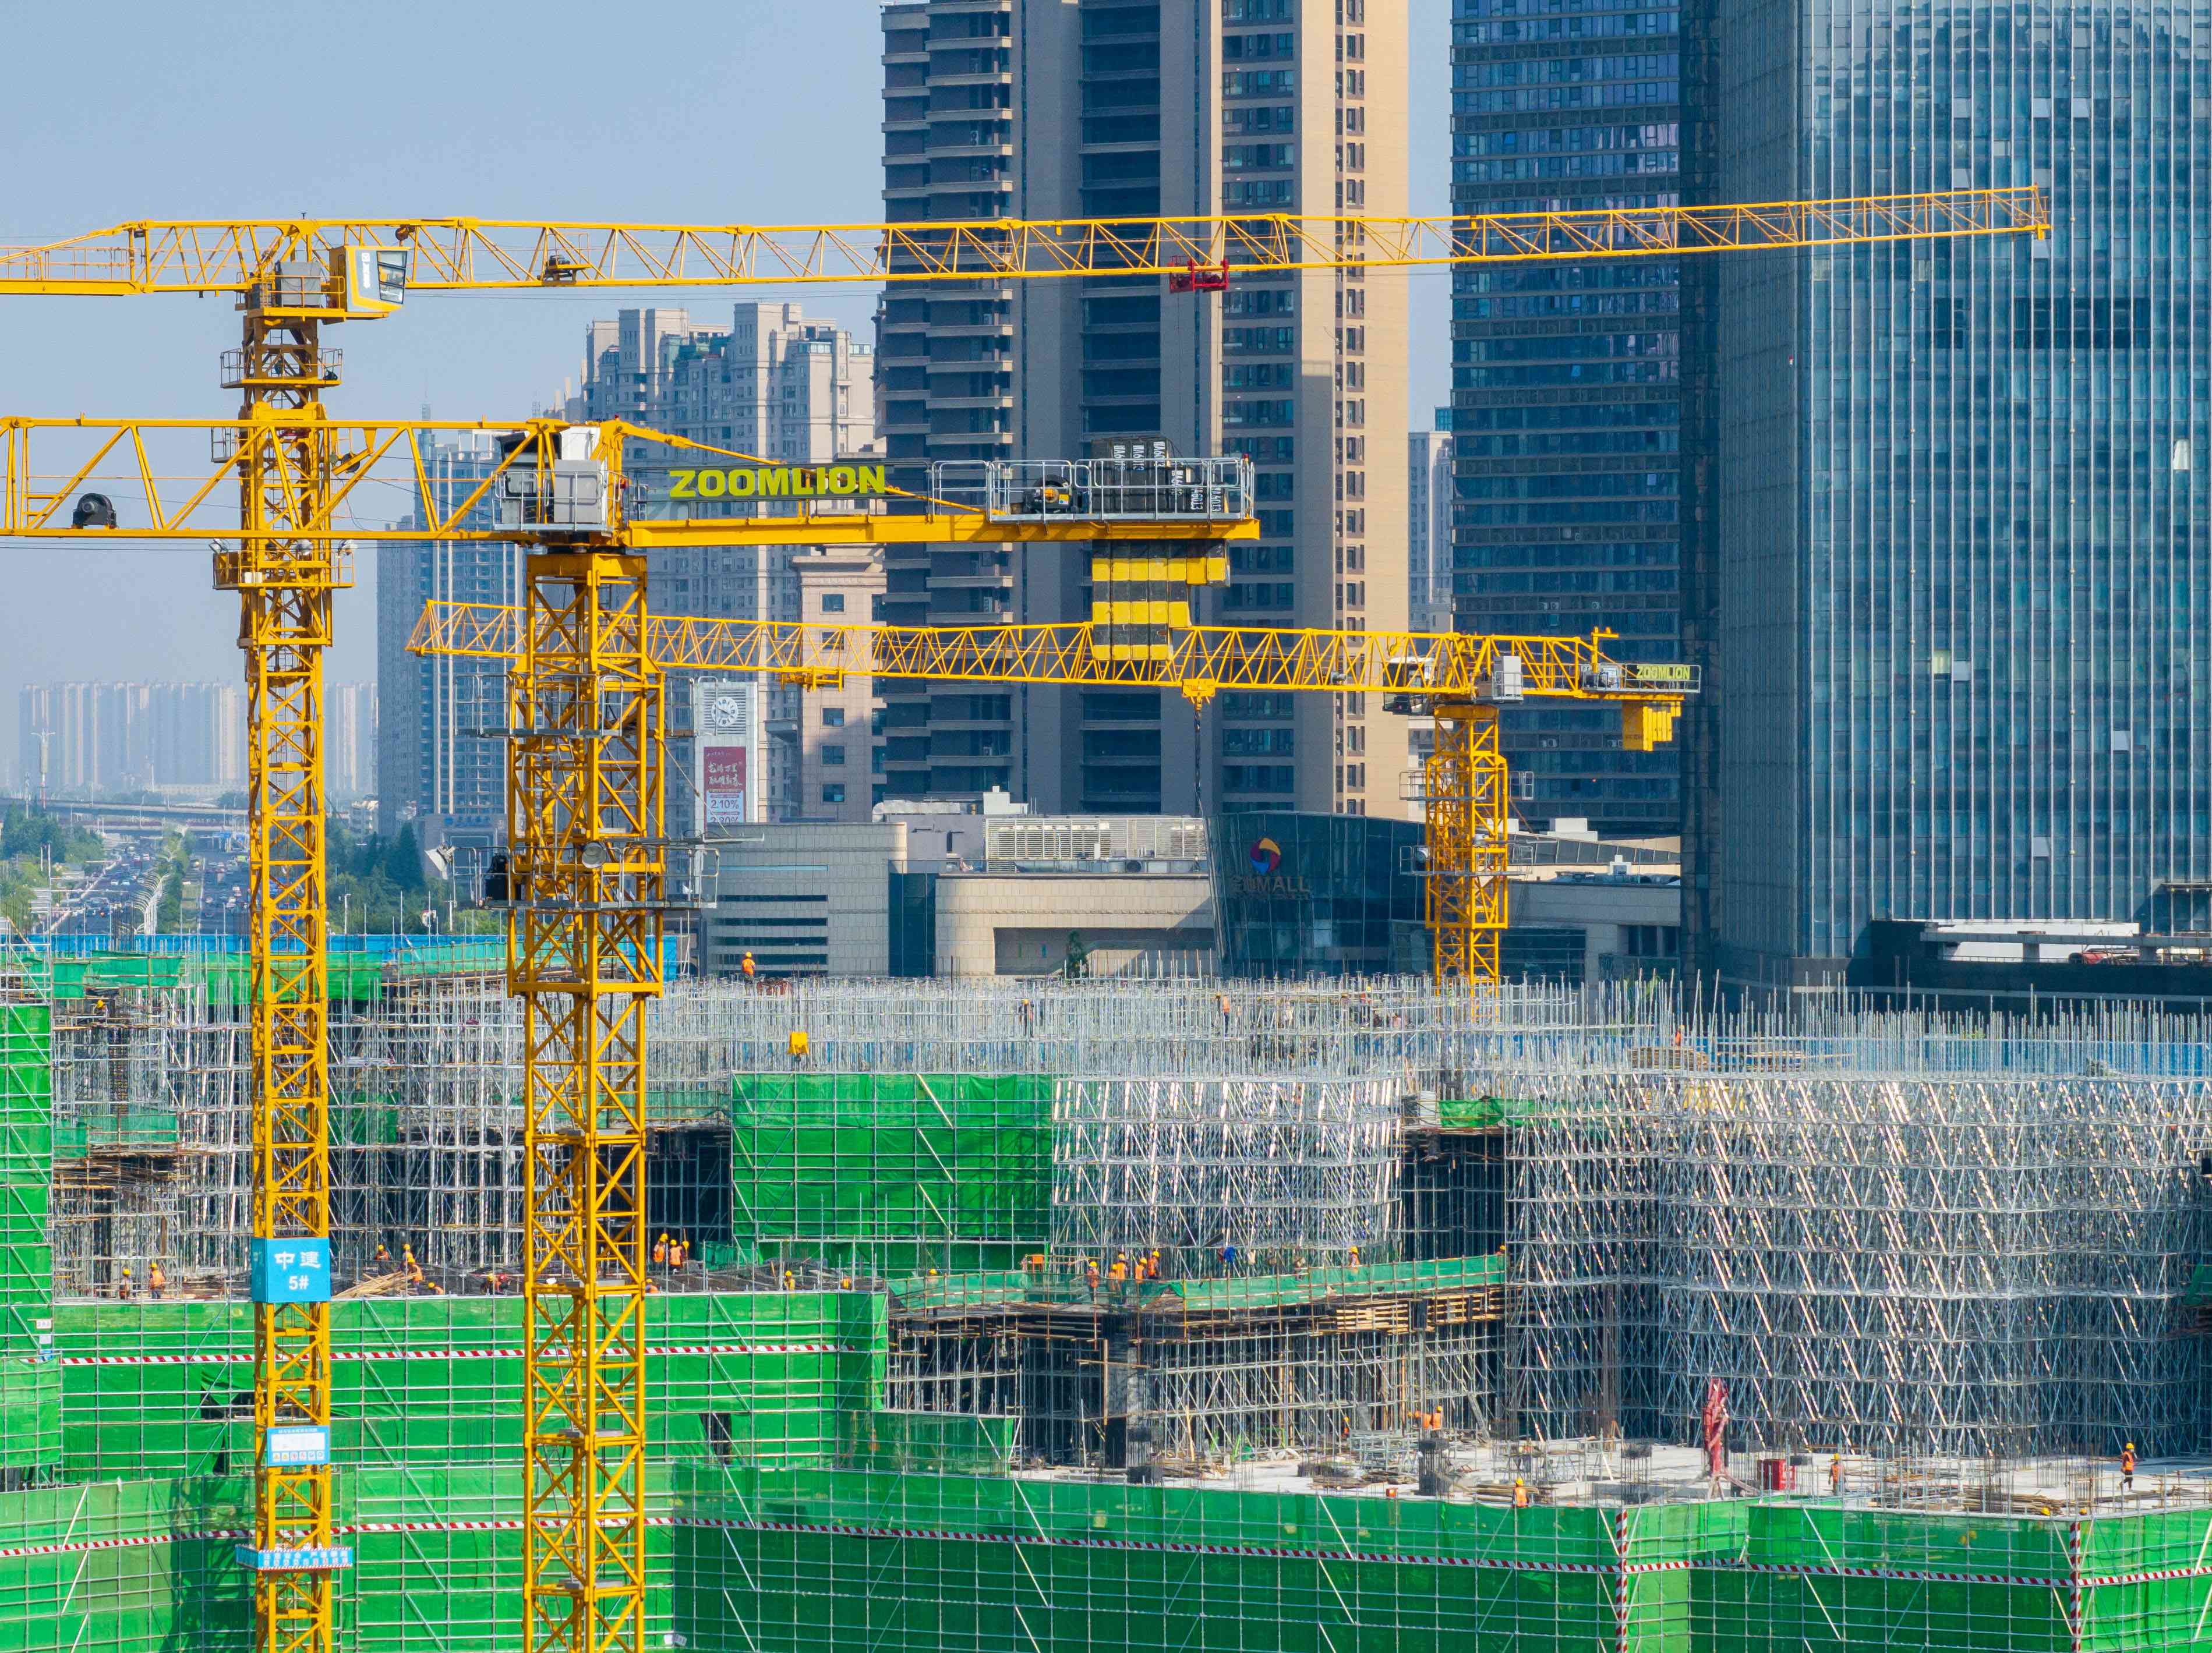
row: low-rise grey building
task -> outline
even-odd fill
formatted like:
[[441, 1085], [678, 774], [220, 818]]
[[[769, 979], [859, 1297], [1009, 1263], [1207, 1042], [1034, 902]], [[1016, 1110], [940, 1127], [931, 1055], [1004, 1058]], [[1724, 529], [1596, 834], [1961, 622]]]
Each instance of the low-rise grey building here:
[[762, 823], [733, 829], [711, 840], [713, 899], [702, 915], [698, 963], [702, 975], [738, 975], [749, 952], [761, 977], [890, 975], [892, 876], [907, 871], [906, 829], [902, 822], [882, 823]]

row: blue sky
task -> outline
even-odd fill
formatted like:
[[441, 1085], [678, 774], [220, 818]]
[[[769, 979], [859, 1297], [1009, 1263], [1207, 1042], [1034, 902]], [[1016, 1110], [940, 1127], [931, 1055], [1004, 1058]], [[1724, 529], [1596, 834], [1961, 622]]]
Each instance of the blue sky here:
[[[526, 6], [392, 3], [373, 7], [95, 1], [9, 9], [10, 95], [0, 104], [0, 242], [42, 241], [134, 218], [409, 214], [733, 221], [867, 221], [880, 216], [878, 31], [870, 0]], [[0, 769], [11, 769], [19, 684], [68, 679], [235, 678], [235, 600], [209, 589], [206, 554], [195, 547], [110, 551], [15, 542], [3, 545], [10, 596], [0, 608]], [[228, 301], [178, 297], [122, 300], [0, 299], [0, 413], [221, 417], [236, 401], [216, 383], [217, 356], [237, 338]], [[621, 298], [428, 297], [392, 320], [337, 330], [348, 374], [332, 407], [361, 416], [510, 417], [548, 402], [577, 371], [583, 324]], [[1407, 0], [1414, 44], [1413, 202], [1418, 213], [1448, 209], [1448, 0]], [[1413, 276], [1416, 422], [1448, 392], [1447, 279]], [[360, 586], [341, 597], [332, 681], [373, 676], [374, 591], [366, 566]], [[789, 294], [818, 313], [866, 330], [872, 293], [822, 289]], [[655, 298], [711, 313], [731, 295]]]

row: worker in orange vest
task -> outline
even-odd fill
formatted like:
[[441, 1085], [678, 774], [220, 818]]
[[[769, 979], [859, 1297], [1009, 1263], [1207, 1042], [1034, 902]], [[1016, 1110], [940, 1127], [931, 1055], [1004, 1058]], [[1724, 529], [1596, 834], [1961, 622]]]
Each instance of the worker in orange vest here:
[[754, 979], [756, 973], [756, 963], [749, 949], [743, 955], [740, 965], [740, 970], [743, 977], [749, 984]]
[[669, 1256], [669, 1238], [664, 1231], [659, 1236], [653, 1249], [652, 1258], [655, 1267], [665, 1268]]
[[2121, 1487], [2124, 1492], [2132, 1492], [2137, 1460], [2135, 1444], [2130, 1441], [2125, 1444], [2121, 1458]]
[[159, 1300], [164, 1297], [167, 1284], [166, 1276], [159, 1260], [155, 1259], [149, 1263], [149, 1293], [151, 1299]]
[[1513, 1485], [1513, 1507], [1517, 1510], [1528, 1508], [1530, 1504], [1530, 1493], [1525, 1482], [1521, 1477], [1516, 1477]]

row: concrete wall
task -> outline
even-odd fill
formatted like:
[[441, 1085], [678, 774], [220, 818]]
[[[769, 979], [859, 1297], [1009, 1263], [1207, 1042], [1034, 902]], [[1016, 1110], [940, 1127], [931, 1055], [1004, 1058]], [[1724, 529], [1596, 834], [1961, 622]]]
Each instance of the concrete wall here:
[[1055, 973], [1064, 966], [1070, 931], [1079, 933], [1090, 951], [1090, 971], [1094, 976], [1211, 970], [1213, 945], [1212, 880], [1203, 874], [1030, 874], [955, 873], [937, 882], [937, 976], [1040, 975]]

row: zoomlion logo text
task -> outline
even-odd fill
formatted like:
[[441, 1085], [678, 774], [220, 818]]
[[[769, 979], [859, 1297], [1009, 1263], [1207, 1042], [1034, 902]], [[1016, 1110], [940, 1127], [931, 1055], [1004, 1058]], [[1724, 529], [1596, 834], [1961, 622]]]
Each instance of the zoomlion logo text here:
[[1243, 898], [1311, 899], [1310, 888], [1303, 876], [1281, 875], [1282, 853], [1278, 843], [1265, 836], [1254, 843], [1248, 851], [1248, 862], [1253, 875], [1232, 880], [1232, 893]]
[[830, 465], [827, 466], [776, 466], [747, 469], [669, 471], [671, 500], [738, 498], [800, 498], [878, 496], [888, 494], [885, 465]]

